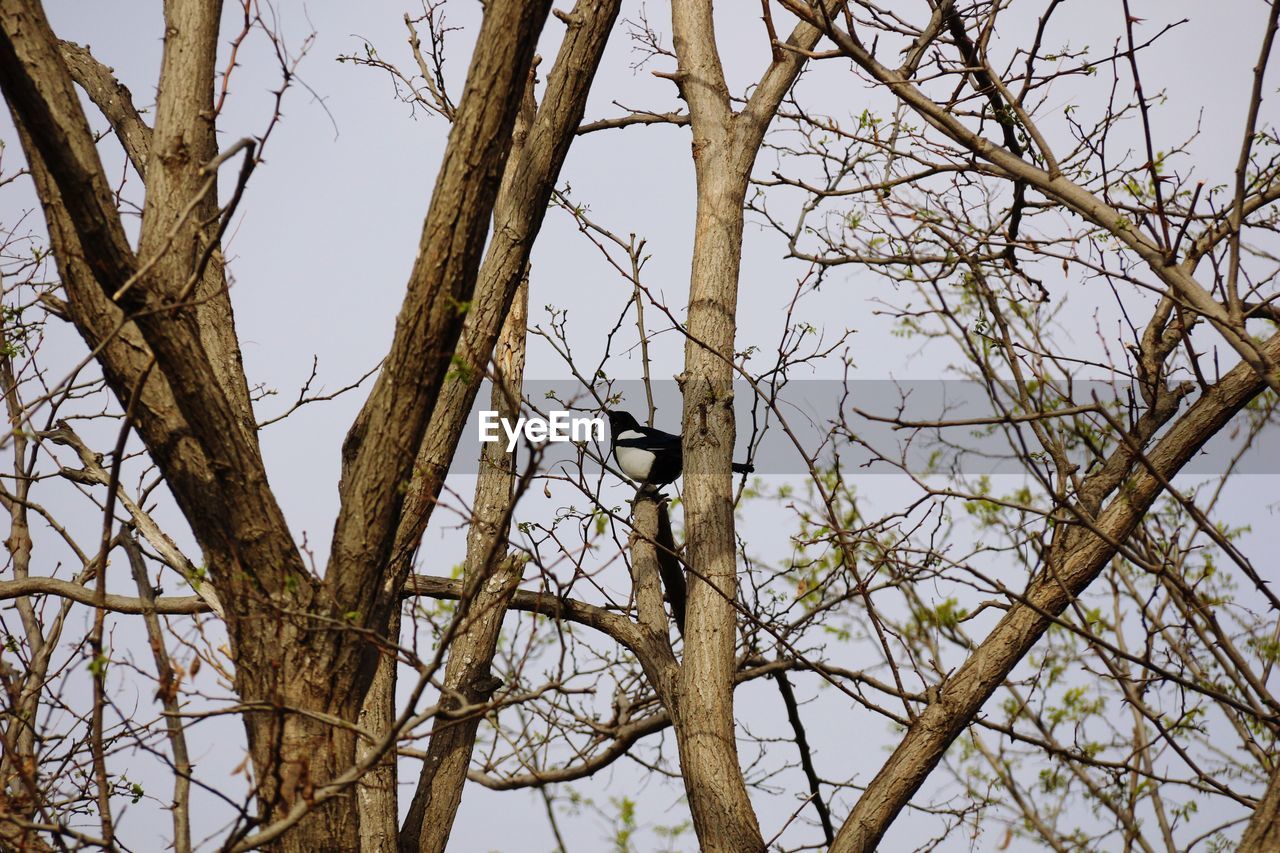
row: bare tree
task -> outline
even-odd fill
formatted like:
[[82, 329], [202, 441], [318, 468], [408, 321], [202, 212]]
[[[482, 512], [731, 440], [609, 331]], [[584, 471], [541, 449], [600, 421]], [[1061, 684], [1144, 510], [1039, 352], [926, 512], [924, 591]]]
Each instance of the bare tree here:
[[[1280, 144], [1264, 97], [1280, 2], [1266, 4], [1252, 78], [1224, 83], [1246, 91], [1247, 112], [1227, 162], [1202, 155], [1192, 131], [1168, 136], [1150, 56], [1182, 23], [1113, 12], [1113, 43], [1091, 54], [1059, 30], [1068, 2], [762, 3], [754, 43], [729, 50], [711, 0], [672, 0], [670, 46], [643, 7], [625, 21], [640, 61], [673, 86], [674, 101], [584, 122], [586, 102], [623, 4], [487, 1], [462, 93], [451, 92], [443, 2], [405, 18], [408, 51], [396, 55], [370, 44], [340, 59], [390, 78], [400, 99], [449, 135], [391, 343], [341, 450], [340, 506], [321, 572], [268, 485], [260, 431], [333, 395], [307, 383], [282, 416], [267, 417], [242, 364], [222, 243], [281, 111], [260, 135], [221, 147], [217, 127], [239, 51], [252, 32], [266, 36], [287, 89], [298, 64], [250, 0], [221, 71], [222, 4], [169, 0], [153, 122], [90, 49], [59, 40], [34, 0], [0, 0], [0, 78], [26, 161], [0, 164], [0, 181], [31, 180], [45, 215], [42, 237], [6, 225], [0, 376], [11, 426], [1, 500], [10, 520], [5, 601], [2, 840], [13, 849], [125, 846], [124, 804], [148, 794], [124, 771], [131, 750], [168, 766], [174, 849], [195, 849], [198, 802], [216, 800], [238, 816], [210, 842], [224, 849], [445, 850], [467, 785], [538, 792], [557, 846], [572, 847], [563, 819], [594, 811], [623, 851], [638, 846], [636, 803], [596, 775], [630, 762], [688, 806], [649, 832], [708, 851], [877, 850], [891, 830], [925, 847], [953, 837], [1003, 850], [1016, 838], [1052, 850], [1272, 849], [1280, 800], [1279, 602], [1261, 551], [1232, 514], [1239, 482], [1266, 450], [1280, 391], [1276, 234]], [[607, 446], [578, 445], [566, 462], [539, 446], [484, 445], [471, 498], [448, 488], [473, 406], [488, 377], [489, 408], [509, 419], [555, 407], [596, 412], [626, 396], [619, 351], [636, 350], [650, 425], [658, 412], [651, 356], [673, 339], [681, 342], [682, 485], [615, 502]], [[590, 193], [559, 178], [575, 136], [650, 133], [687, 127], [696, 203], [688, 295], [672, 302], [652, 283], [646, 239], [593, 211]], [[911, 388], [867, 393], [853, 326], [877, 323], [938, 360], [983, 411], [914, 413]], [[548, 211], [577, 227], [581, 250], [617, 273], [616, 322], [603, 327], [553, 305], [530, 255]], [[785, 252], [794, 283], [767, 295], [786, 308], [777, 345], [744, 344], [744, 234]], [[244, 724], [246, 789], [202, 779], [191, 767], [203, 721], [230, 714]], [[559, 357], [578, 397], [542, 395], [524, 374], [527, 346]], [[80, 364], [61, 379], [41, 346], [44, 324], [66, 322], [85, 342]], [[452, 516], [465, 526], [466, 559], [452, 578], [420, 544]], [[817, 368], [834, 369], [832, 400], [806, 424], [788, 395]], [[116, 672], [155, 682], [155, 719], [127, 706]], [[99, 149], [118, 144], [142, 190], [112, 188]], [[549, 13], [564, 26], [544, 83], [534, 49]], [[732, 478], [735, 443], [787, 480]], [[861, 468], [892, 472], [895, 498], [860, 490]], [[823, 299], [857, 284], [868, 296], [839, 318]], [[79, 95], [100, 110], [114, 140], [95, 138]], [[112, 631], [136, 624], [140, 655], [116, 647]], [[71, 656], [60, 649], [77, 613], [91, 614]], [[190, 531], [164, 528], [170, 500]], [[112, 555], [131, 568], [122, 594]], [[195, 687], [207, 667], [221, 692]]]

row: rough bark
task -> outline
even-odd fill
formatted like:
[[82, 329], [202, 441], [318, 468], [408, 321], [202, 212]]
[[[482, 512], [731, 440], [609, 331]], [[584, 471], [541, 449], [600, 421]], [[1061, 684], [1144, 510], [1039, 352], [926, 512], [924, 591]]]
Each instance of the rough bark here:
[[[218, 154], [214, 107], [214, 78], [222, 0], [165, 0], [164, 9], [166, 33], [157, 96], [155, 125], [146, 154], [146, 192], [139, 248], [140, 258], [159, 257], [154, 274], [177, 293], [191, 275], [200, 274], [191, 296], [200, 342], [216, 380], [247, 440], [256, 448], [257, 435], [228, 290], [217, 247], [202, 271], [197, 268], [206, 248], [215, 242], [218, 213], [217, 170], [205, 168]], [[127, 117], [126, 90], [102, 93], [113, 115], [119, 115], [117, 136], [144, 135]], [[80, 56], [81, 79], [92, 80], [93, 68]], [[63, 58], [75, 52], [58, 45]]]
[[[111, 388], [120, 399], [127, 399], [154, 358], [137, 327], [103, 291], [85, 261], [85, 253], [57, 186], [18, 115], [14, 114], [15, 122], [42, 207], [55, 260], [67, 300], [67, 316], [98, 361]], [[158, 448], [169, 461], [166, 473], [176, 494], [186, 495], [204, 488], [213, 477], [203, 450], [193, 439], [166, 380], [154, 373], [141, 387], [134, 411], [134, 425], [149, 448]]]
[[[160, 178], [157, 202], [147, 201], [152, 213], [144, 215], [142, 243], [145, 261], [140, 263], [128, 246], [94, 147], [93, 140], [47, 21], [39, 7], [16, 0], [2, 5], [6, 34], [0, 49], [5, 94], [30, 143], [29, 159], [37, 154], [59, 192], [61, 203], [92, 277], [126, 309], [138, 314], [138, 325], [173, 393], [178, 408], [207, 451], [218, 450], [219, 467], [238, 474], [213, 492], [220, 498], [235, 496], [269, 523], [280, 515], [271, 508], [254, 442], [236, 419], [202, 347], [193, 312], [180, 300], [191, 259], [184, 246], [197, 229], [194, 207], [186, 216], [172, 207], [202, 204], [202, 196], [190, 194], [180, 180]], [[193, 525], [199, 535], [226, 539], [231, 502], [210, 500], [206, 494]], [[189, 99], [162, 95], [157, 111], [166, 115], [166, 123], [177, 124], [190, 118]], [[174, 81], [166, 91], [183, 93], [185, 87]]]
[[131, 92], [114, 77], [114, 71], [97, 60], [87, 47], [64, 41], [59, 43], [60, 53], [72, 77], [107, 120], [135, 170], [145, 179], [146, 163], [152, 140], [152, 130], [144, 121], [134, 105]]
[[[77, 326], [102, 340], [113, 338], [123, 317], [114, 312], [114, 301], [132, 318], [146, 347], [103, 361], [104, 371], [120, 400], [132, 398], [154, 360], [159, 376], [145, 383], [142, 406], [134, 406], [138, 428], [203, 549], [215, 583], [227, 602], [228, 630], [236, 662], [236, 690], [247, 704], [278, 710], [247, 712], [244, 719], [257, 776], [260, 808], [270, 816], [307, 794], [315, 778], [326, 778], [350, 762], [352, 737], [310, 717], [284, 712], [295, 707], [334, 713], [346, 698], [339, 678], [324, 677], [327, 639], [281, 613], [308, 610], [314, 588], [267, 481], [247, 405], [242, 376], [218, 343], [222, 334], [231, 336], [229, 306], [209, 298], [200, 308], [192, 304], [206, 248], [211, 180], [204, 172], [210, 129], [200, 126], [202, 108], [211, 104], [212, 55], [217, 19], [198, 4], [172, 3], [166, 7], [168, 31], [153, 146], [138, 258], [126, 240], [85, 119], [53, 35], [40, 7], [17, 0], [0, 5], [4, 35], [0, 42], [0, 79], [37, 178], [61, 268], [72, 268], [65, 281]], [[317, 837], [354, 840], [354, 821], [342, 808], [323, 808], [292, 837], [302, 849]], [[151, 390], [163, 377], [169, 394]], [[276, 625], [274, 633], [264, 635], [262, 624]]]
[[[1239, 363], [1179, 417], [1145, 457], [1152, 469], [1139, 465], [1089, 527], [1075, 527], [1046, 554], [1045, 565], [1022, 596], [956, 672], [944, 682], [936, 698], [919, 714], [894, 752], [869, 785], [842, 826], [831, 849], [839, 853], [874, 850], [896, 817], [986, 702], [1040, 638], [1048, 627], [1093, 581], [1115, 554], [1114, 542], [1124, 542], [1149, 509], [1167, 482], [1237, 413], [1268, 386], [1249, 363]], [[1273, 360], [1280, 355], [1280, 334], [1258, 346], [1263, 357]], [[1093, 515], [1081, 507], [1085, 518]]]
[[[400, 835], [400, 850], [444, 852], [460, 802], [481, 717], [474, 714], [462, 717], [451, 716], [449, 709], [486, 704], [501, 684], [490, 668], [507, 608], [523, 574], [524, 559], [506, 553], [508, 530], [515, 497], [515, 453], [507, 453], [501, 441], [484, 444], [468, 535], [463, 580], [471, 595], [462, 624], [450, 645], [443, 684], [442, 713], [437, 716], [414, 797]], [[527, 329], [528, 282], [521, 286], [505, 322], [494, 359], [496, 376], [489, 406], [502, 418], [512, 420], [519, 416]]]
[[1270, 851], [1280, 850], [1280, 764], [1273, 755], [1273, 762], [1276, 762], [1267, 788], [1242, 836], [1237, 853], [1266, 853]]
[[[393, 749], [384, 754], [375, 766], [361, 778], [356, 787], [356, 804], [360, 824], [361, 850], [370, 853], [394, 853], [399, 826], [398, 771], [397, 753]], [[384, 671], [394, 672], [400, 657], [387, 647], [379, 656], [375, 675], [364, 696], [358, 718], [361, 729], [368, 734], [357, 742], [357, 759], [363, 759], [371, 753], [376, 743], [394, 724], [396, 716], [396, 680], [390, 677], [380, 677]], [[388, 638], [399, 638], [404, 608], [397, 606], [390, 615], [387, 631]]]
[[[378, 379], [343, 448], [342, 506], [336, 523], [325, 586], [340, 613], [377, 634], [385, 634], [399, 608], [400, 577], [389, 590], [385, 580], [406, 491], [414, 471], [413, 461], [450, 364], [474, 290], [480, 257], [535, 46], [550, 3], [504, 2], [488, 3], [463, 95], [449, 138], [391, 348]], [[392, 659], [376, 644], [346, 644], [330, 667], [349, 676], [343, 680], [351, 704], [341, 716], [347, 720], [357, 715], [379, 662]], [[373, 687], [385, 707], [394, 700], [394, 682]], [[386, 826], [381, 822], [360, 835], [387, 844]], [[393, 806], [394, 783], [382, 789]], [[358, 788], [356, 808], [345, 807], [352, 816], [361, 812]], [[385, 801], [378, 814], [389, 812]], [[372, 783], [388, 775], [384, 769]], [[370, 733], [377, 739], [385, 729]]]
[[632, 532], [629, 549], [631, 556], [630, 567], [636, 611], [634, 639], [630, 646], [675, 726], [678, 740], [680, 729], [679, 722], [683, 704], [680, 681], [680, 668], [670, 642], [668, 621], [663, 606], [660, 548], [658, 544], [660, 505], [658, 496], [647, 490], [640, 490], [632, 503]]

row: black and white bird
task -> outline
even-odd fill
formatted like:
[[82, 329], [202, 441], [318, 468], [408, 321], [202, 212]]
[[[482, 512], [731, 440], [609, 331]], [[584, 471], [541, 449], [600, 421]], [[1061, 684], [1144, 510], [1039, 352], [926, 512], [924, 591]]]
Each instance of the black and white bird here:
[[[682, 452], [681, 437], [653, 428], [640, 425], [629, 412], [618, 410], [605, 410], [610, 420], [612, 453], [622, 472], [642, 486], [658, 487], [670, 484], [680, 477], [682, 469]], [[751, 473], [755, 469], [748, 463], [733, 463], [732, 468], [735, 473]]]

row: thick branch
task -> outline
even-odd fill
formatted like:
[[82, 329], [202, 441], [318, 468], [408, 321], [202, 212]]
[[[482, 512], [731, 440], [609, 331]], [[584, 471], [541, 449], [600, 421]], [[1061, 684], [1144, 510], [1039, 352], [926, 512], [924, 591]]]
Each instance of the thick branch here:
[[107, 120], [135, 170], [145, 178], [147, 160], [151, 146], [152, 130], [144, 121], [134, 105], [130, 90], [114, 77], [113, 69], [98, 61], [88, 47], [65, 41], [59, 41], [59, 50], [75, 83], [81, 87]]
[[1263, 853], [1280, 849], [1280, 762], [1276, 762], [1267, 789], [1248, 824], [1237, 849], [1237, 853]]
[[506, 191], [500, 195], [494, 209], [494, 226], [457, 352], [462, 368], [444, 382], [414, 465], [417, 476], [410, 484], [396, 537], [390, 578], [382, 594], [394, 596], [411, 569], [411, 556], [428, 523], [465, 424], [480, 387], [486, 365], [525, 268], [561, 168], [584, 111], [589, 90], [620, 7], [620, 0], [580, 0], [570, 16], [572, 20], [549, 76], [546, 91], [519, 158], [508, 161], [508, 170], [515, 170], [502, 181]]
[[731, 465], [735, 428], [732, 400], [732, 373], [745, 192], [756, 148], [738, 143], [753, 134], [737, 134], [717, 49], [710, 0], [675, 0], [671, 6], [681, 94], [689, 105], [693, 135], [692, 152], [697, 180], [697, 205], [682, 389], [686, 558], [692, 569], [688, 583], [683, 660], [679, 671], [678, 710], [674, 716], [684, 784], [700, 846], [706, 851], [759, 851], [765, 847], [738, 760], [733, 705], [737, 583]]
[[[777, 54], [752, 93], [747, 104], [735, 120], [743, 135], [739, 139], [740, 150], [743, 156], [749, 159], [746, 164], [748, 170], [754, 161], [760, 145], [781, 104], [807, 63], [808, 55], [817, 45], [822, 36], [822, 30], [801, 20], [784, 43], [790, 48]], [[831, 2], [826, 4], [828, 15], [843, 6], [843, 2]]]
[[[468, 536], [463, 578], [472, 600], [465, 620], [449, 647], [441, 701], [442, 713], [433, 731], [412, 804], [400, 834], [400, 849], [444, 853], [459, 806], [480, 721], [479, 714], [449, 720], [447, 712], [462, 706], [485, 705], [501, 683], [490, 670], [507, 607], [521, 580], [525, 559], [507, 556], [507, 533], [515, 500], [515, 454], [496, 441], [483, 445]], [[514, 420], [518, 415], [522, 396], [527, 330], [528, 288], [527, 281], [521, 286], [504, 325], [494, 361], [496, 376], [489, 406], [500, 418]], [[532, 120], [533, 98], [531, 80], [526, 100], [528, 119]], [[517, 128], [517, 146], [523, 144], [521, 128]]]
[[709, 140], [724, 141], [732, 116], [731, 101], [715, 38], [713, 7], [711, 0], [678, 0], [672, 4], [673, 43], [678, 60], [678, 70], [675, 77], [681, 96], [688, 104], [694, 136], [693, 144], [695, 163], [699, 158], [699, 153]]
[[[1183, 413], [1147, 456], [1158, 477], [1144, 468], [1136, 469], [1091, 526], [1105, 535], [1105, 539], [1089, 531], [1060, 538], [1045, 556], [1045, 568], [1033, 579], [1027, 591], [954, 674], [945, 681], [937, 697], [911, 725], [899, 746], [870, 784], [843, 825], [831, 849], [840, 853], [875, 850], [886, 830], [941, 759], [956, 737], [969, 725], [985, 703], [1039, 639], [1055, 617], [1088, 587], [1115, 554], [1114, 542], [1124, 542], [1161, 492], [1163, 483], [1175, 475], [1198, 450], [1267, 385], [1249, 365], [1240, 363]], [[1280, 335], [1274, 336], [1259, 348], [1268, 359], [1280, 358]]]
[[[67, 580], [43, 577], [32, 577], [11, 581], [0, 581], [0, 601], [31, 595], [53, 595], [91, 606], [98, 604], [95, 591], [83, 585]], [[155, 598], [150, 603], [140, 598], [107, 593], [103, 607], [108, 611], [125, 614], [144, 614], [154, 607], [154, 612], [163, 615], [188, 615], [211, 612], [208, 603], [198, 596]]]
[[[634, 653], [643, 645], [634, 622], [622, 614], [570, 598], [562, 598], [546, 593], [517, 590], [508, 607], [513, 610], [534, 613], [555, 619], [566, 619], [597, 630], [618, 642]], [[464, 591], [464, 583], [460, 580], [427, 575], [414, 575], [405, 584], [404, 597], [419, 595], [444, 600], [460, 600]]]
[[[169, 0], [164, 5], [166, 33], [157, 95], [156, 116], [150, 151], [145, 152], [147, 189], [139, 245], [139, 258], [157, 258], [151, 287], [179, 303], [193, 295], [192, 313], [199, 344], [190, 357], [206, 358], [217, 387], [205, 389], [206, 400], [198, 398], [201, 411], [219, 406], [218, 396], [225, 397], [230, 417], [242, 435], [239, 442], [256, 453], [257, 434], [219, 248], [220, 232], [230, 211], [220, 212], [216, 169], [208, 167], [218, 156], [218, 140], [215, 126], [214, 81], [222, 0]], [[111, 113], [100, 106], [115, 128]], [[114, 111], [125, 112], [122, 104]]]
[[686, 126], [690, 123], [688, 113], [669, 112], [664, 113], [634, 112], [630, 114], [610, 119], [603, 119], [582, 124], [576, 131], [577, 135], [582, 135], [603, 130], [616, 129], [636, 125], [667, 124], [677, 126]]
[[[192, 215], [212, 186], [201, 162], [189, 165], [202, 182], [194, 197], [174, 188], [161, 169], [150, 168], [148, 198], [156, 181], [162, 196], [183, 206], [162, 234], [151, 258], [142, 264], [133, 256], [114, 206], [89, 128], [53, 34], [40, 8], [22, 0], [8, 0], [0, 5], [0, 77], [35, 176], [77, 324], [95, 343], [128, 333], [106, 294], [115, 295], [127, 311], [133, 312], [151, 355], [115, 346], [116, 356], [103, 364], [117, 397], [128, 398], [154, 357], [173, 397], [153, 388], [157, 380], [146, 380], [136, 408], [139, 431], [159, 465], [201, 544], [218, 565], [232, 565], [231, 554], [246, 568], [222, 579], [240, 608], [251, 607], [250, 588], [282, 588], [284, 576], [307, 577], [282, 515], [269, 490], [256, 442], [224, 392], [225, 383], [209, 362], [196, 319], [178, 303], [164, 301], [191, 277], [194, 260], [172, 244], [193, 227]], [[176, 284], [161, 272], [184, 271]], [[239, 535], [249, 529], [263, 531], [251, 539]], [[97, 295], [84, 292], [94, 285], [102, 289]], [[190, 113], [184, 107], [171, 122]], [[206, 37], [217, 37], [206, 25]]]
[[[533, 613], [555, 619], [565, 619], [599, 631], [634, 652], [639, 640], [632, 621], [622, 614], [574, 599], [522, 590], [517, 590], [508, 606], [511, 610]], [[60, 579], [35, 577], [21, 580], [0, 582], [0, 601], [28, 595], [55, 595], [89, 605], [94, 605], [93, 591], [83, 585]], [[463, 584], [460, 580], [428, 575], [414, 575], [407, 581], [403, 597], [421, 596], [443, 600], [459, 600], [463, 594]], [[198, 596], [155, 598], [156, 612], [162, 615], [185, 615], [212, 612], [212, 608]], [[142, 614], [146, 605], [140, 598], [108, 593], [106, 609], [125, 614]]]
[[405, 571], [386, 577], [402, 517], [406, 494], [415, 476], [415, 457], [437, 404], [467, 313], [474, 302], [478, 268], [516, 117], [539, 34], [549, 9], [550, 0], [493, 0], [487, 5], [464, 91], [449, 138], [390, 350], [374, 387], [344, 443], [340, 514], [334, 530], [327, 582], [335, 599], [360, 613], [364, 625], [383, 631]]

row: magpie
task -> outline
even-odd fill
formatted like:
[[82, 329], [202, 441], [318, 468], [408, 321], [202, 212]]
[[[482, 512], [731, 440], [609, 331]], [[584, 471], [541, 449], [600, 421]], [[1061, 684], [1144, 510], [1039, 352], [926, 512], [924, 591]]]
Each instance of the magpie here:
[[[680, 477], [682, 469], [682, 448], [680, 436], [640, 425], [628, 411], [606, 409], [611, 428], [611, 452], [623, 473], [642, 486], [658, 487], [670, 484]], [[733, 463], [732, 470], [737, 473], [750, 473], [755, 470], [750, 463]]]

